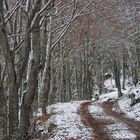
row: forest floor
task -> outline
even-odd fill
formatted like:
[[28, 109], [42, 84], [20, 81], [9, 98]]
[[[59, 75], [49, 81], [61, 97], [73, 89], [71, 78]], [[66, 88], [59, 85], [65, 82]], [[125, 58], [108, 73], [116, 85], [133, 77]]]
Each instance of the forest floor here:
[[[132, 102], [128, 95], [131, 93], [138, 93], [140, 96], [140, 86], [136, 87], [129, 87], [125, 90], [123, 92], [123, 96], [120, 98], [118, 98], [117, 90], [114, 88], [112, 92], [106, 93], [99, 96], [99, 100], [97, 101], [74, 101], [66, 103], [59, 103], [49, 106], [47, 109], [48, 114], [52, 114], [48, 120], [40, 122], [37, 125], [37, 130], [41, 130], [43, 137], [46, 137], [43, 140], [140, 140], [140, 103], [138, 103], [132, 106], [131, 105]], [[41, 113], [37, 112], [37, 116], [41, 115]], [[42, 140], [41, 138], [37, 138], [39, 139], [34, 139], [37, 140]]]
[[[106, 101], [86, 101], [63, 103], [59, 103], [55, 105], [50, 106], [49, 110], [47, 111], [52, 111], [53, 109], [53, 114], [48, 121], [44, 124], [44, 129], [42, 124], [41, 129], [43, 128], [46, 133], [49, 133], [47, 129], [49, 129], [46, 127], [53, 123], [53, 124], [57, 125], [55, 127], [48, 136], [46, 136], [45, 140], [140, 140], [140, 121], [133, 118], [129, 118], [126, 113], [122, 112], [122, 111], [119, 105], [119, 100], [117, 99], [112, 99], [114, 100]], [[41, 140], [40, 137], [39, 139], [35, 139], [37, 140]], [[140, 108], [140, 103], [139, 106]]]

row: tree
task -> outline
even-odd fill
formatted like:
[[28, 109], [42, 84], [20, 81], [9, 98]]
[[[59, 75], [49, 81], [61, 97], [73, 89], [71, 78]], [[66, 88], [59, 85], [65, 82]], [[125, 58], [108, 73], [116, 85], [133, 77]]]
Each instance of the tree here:
[[[1, 100], [0, 107], [0, 132], [5, 137], [1, 137], [1, 139], [11, 139], [9, 140], [21, 139], [29, 133], [30, 121], [33, 115], [32, 110], [40, 108], [42, 109], [42, 113], [46, 115], [46, 105], [54, 103], [75, 100], [91, 99], [96, 89], [100, 94], [104, 93], [104, 84], [103, 86], [105, 72], [112, 72], [118, 89], [118, 97], [122, 96], [121, 88], [125, 89], [126, 76], [133, 78], [133, 82], [136, 86], [139, 80], [139, 5], [138, 0], [134, 0], [133, 2], [124, 0], [120, 1], [111, 0], [107, 1], [79, 0], [54, 0], [46, 0], [42, 1], [38, 0], [19, 0], [11, 1], [1, 0], [0, 7], [0, 58], [2, 57], [1, 65], [0, 90]], [[123, 86], [120, 81], [122, 75], [123, 77]], [[36, 107], [32, 106], [36, 103]], [[19, 130], [20, 132], [20, 139], [19, 137]]]

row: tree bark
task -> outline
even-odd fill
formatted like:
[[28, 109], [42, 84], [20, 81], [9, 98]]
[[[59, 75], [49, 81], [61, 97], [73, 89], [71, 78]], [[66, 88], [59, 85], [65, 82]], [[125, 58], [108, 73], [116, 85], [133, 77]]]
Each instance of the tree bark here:
[[126, 88], [125, 87], [126, 75], [126, 64], [125, 60], [126, 62], [125, 57], [123, 53], [123, 57], [122, 60], [123, 58], [122, 62], [123, 60], [122, 65], [122, 69], [123, 75], [121, 76], [123, 76], [122, 89], [125, 90]]
[[6, 140], [7, 139], [6, 135], [7, 136], [6, 130], [7, 132], [6, 128], [7, 129], [6, 125], [7, 127], [7, 123], [6, 120], [7, 122], [6, 117], [7, 119], [6, 114], [6, 98], [4, 94], [3, 84], [1, 80], [1, 75], [2, 67], [0, 63], [0, 98], [1, 96], [0, 103], [0, 139], [2, 140]]
[[116, 86], [118, 90], [118, 97], [121, 97], [122, 95], [121, 89], [120, 76], [120, 65], [118, 60], [114, 60], [113, 65], [113, 71], [115, 80]]
[[30, 125], [30, 121], [29, 121], [31, 109], [31, 105], [35, 97], [36, 89], [38, 85], [37, 83], [38, 77], [38, 71], [40, 63], [40, 28], [39, 24], [40, 20], [40, 16], [39, 16], [34, 20], [32, 28], [32, 38], [31, 55], [30, 66], [28, 70], [29, 74], [27, 76], [27, 86], [26, 91], [23, 96], [24, 96], [23, 99], [21, 106], [21, 117], [20, 124], [21, 138], [25, 136], [24, 135], [28, 134], [28, 129]]
[[48, 100], [50, 88], [50, 81], [51, 75], [50, 77], [51, 71], [50, 67], [51, 59], [51, 51], [52, 35], [52, 16], [50, 16], [48, 26], [48, 37], [46, 51], [46, 59], [44, 68], [43, 73], [41, 84], [40, 93], [41, 99], [42, 105], [41, 103], [42, 113], [45, 114], [46, 114], [46, 107], [48, 103]]
[[16, 76], [14, 64], [14, 60], [12, 52], [10, 50], [10, 46], [8, 42], [8, 36], [7, 38], [6, 28], [4, 24], [3, 11], [3, 3], [0, 3], [0, 46], [2, 49], [5, 59], [6, 65], [8, 76], [7, 84], [8, 86], [9, 101], [8, 108], [9, 112], [8, 116], [9, 122], [9, 139], [12, 140], [18, 140], [18, 96], [16, 80]]

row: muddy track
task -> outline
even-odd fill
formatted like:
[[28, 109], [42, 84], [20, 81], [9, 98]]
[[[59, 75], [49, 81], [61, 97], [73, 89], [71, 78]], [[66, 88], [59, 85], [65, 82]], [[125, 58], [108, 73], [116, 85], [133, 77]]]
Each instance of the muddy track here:
[[92, 129], [94, 136], [93, 134], [93, 139], [96, 140], [112, 140], [114, 139], [110, 137], [104, 129], [104, 128], [106, 125], [111, 123], [110, 121], [106, 121], [102, 120], [103, 121], [94, 118], [90, 113], [88, 108], [91, 104], [91, 102], [85, 102], [81, 104], [79, 110], [79, 111], [81, 115], [82, 121], [84, 125]]
[[115, 102], [111, 101], [113, 102], [104, 102], [102, 105], [102, 107], [107, 115], [112, 116], [117, 119], [118, 119], [127, 125], [132, 132], [136, 135], [136, 139], [134, 140], [140, 140], [140, 122], [138, 121], [133, 120], [135, 119], [128, 118], [124, 115], [125, 114], [121, 112], [117, 112], [113, 111], [113, 107], [114, 109], [115, 107], [114, 111], [115, 110], [120, 110], [119, 106], [116, 100]]

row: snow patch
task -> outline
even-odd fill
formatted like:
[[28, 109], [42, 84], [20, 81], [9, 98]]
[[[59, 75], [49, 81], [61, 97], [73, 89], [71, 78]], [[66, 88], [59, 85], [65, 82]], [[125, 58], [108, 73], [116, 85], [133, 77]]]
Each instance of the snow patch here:
[[99, 102], [104, 102], [109, 100], [110, 99], [117, 99], [118, 98], [118, 94], [117, 89], [114, 88], [114, 91], [107, 93], [103, 93], [105, 94], [100, 95], [98, 103]]
[[119, 120], [111, 116], [109, 116], [105, 113], [103, 109], [100, 105], [100, 103], [95, 103], [97, 102], [93, 103], [92, 104], [89, 108], [90, 112], [93, 116], [95, 118], [99, 120], [103, 119], [104, 120], [108, 120], [112, 122], [112, 123], [106, 126], [105, 131], [108, 132], [109, 136], [110, 135], [116, 140], [124, 139], [133, 140], [136, 138], [135, 134], [133, 134], [133, 131], [132, 133], [130, 129], [129, 131], [129, 127], [125, 124]]
[[115, 140], [118, 139], [118, 140], [122, 139], [135, 140], [136, 137], [135, 134], [134, 134], [129, 130], [128, 129], [128, 128], [125, 124], [121, 123], [117, 123], [109, 125], [108, 124], [107, 128], [109, 132], [110, 136], [111, 134], [112, 136]]
[[53, 115], [54, 120], [53, 123], [57, 126], [55, 130], [54, 129], [53, 134], [50, 139], [51, 140], [64, 140], [72, 138], [77, 139], [79, 138], [80, 140], [91, 139], [91, 129], [86, 128], [82, 123], [81, 120], [81, 118], [78, 112], [77, 113], [77, 108], [78, 108], [81, 102], [72, 102], [68, 103], [59, 103], [55, 105], [51, 105], [48, 109], [48, 112], [52, 112], [56, 114], [57, 115]]
[[131, 99], [127, 97], [125, 97], [120, 100], [119, 101], [119, 105], [122, 113], [123, 111], [125, 113], [127, 117], [132, 118], [138, 121], [140, 121], [140, 103], [137, 104], [133, 106], [130, 106], [131, 102]]
[[103, 119], [110, 120], [114, 120], [116, 119], [110, 116], [107, 116], [100, 105], [95, 103], [93, 103], [90, 107], [89, 105], [89, 110], [90, 112], [93, 116], [94, 117], [98, 119]]

